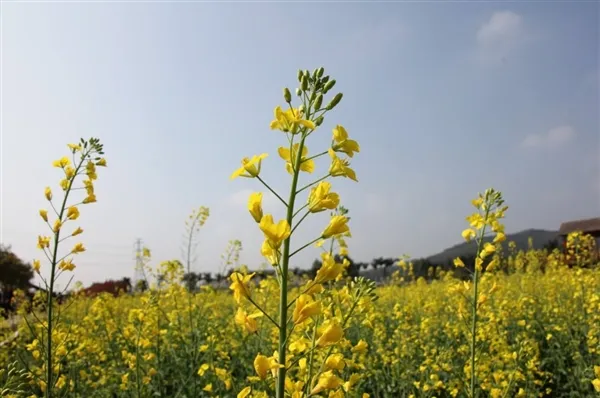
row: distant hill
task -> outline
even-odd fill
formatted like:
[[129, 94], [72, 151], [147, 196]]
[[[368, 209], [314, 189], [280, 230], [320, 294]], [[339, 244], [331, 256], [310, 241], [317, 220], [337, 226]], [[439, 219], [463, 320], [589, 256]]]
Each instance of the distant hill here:
[[[537, 229], [530, 229], [506, 235], [506, 240], [503, 244], [504, 251], [507, 252], [508, 248], [508, 242], [515, 242], [517, 250], [526, 250], [528, 247], [528, 239], [532, 237], [533, 249], [541, 249], [552, 240], [558, 239], [559, 235], [558, 231], [553, 231]], [[457, 257], [465, 256], [474, 254], [476, 247], [476, 243], [473, 241], [469, 242], [464, 242], [448, 248], [441, 252], [425, 258], [435, 264], [444, 264]], [[493, 236], [488, 236], [483, 241], [490, 242], [493, 238]]]
[[[553, 231], [537, 229], [530, 229], [506, 235], [506, 240], [503, 244], [504, 251], [508, 253], [508, 242], [514, 241], [517, 250], [527, 250], [528, 246], [528, 240], [531, 236], [534, 249], [541, 249], [551, 241], [559, 238], [559, 231]], [[432, 263], [438, 265], [446, 265], [455, 258], [474, 254], [476, 249], [476, 243], [473, 241], [469, 242], [463, 242], [446, 249], [441, 252], [425, 258]], [[389, 277], [394, 271], [401, 269], [395, 265], [386, 270], [380, 268], [375, 270], [371, 268], [360, 271], [361, 275], [374, 280], [381, 280], [384, 276]], [[488, 243], [494, 238], [490, 236], [483, 239]], [[413, 258], [411, 261], [417, 260]]]

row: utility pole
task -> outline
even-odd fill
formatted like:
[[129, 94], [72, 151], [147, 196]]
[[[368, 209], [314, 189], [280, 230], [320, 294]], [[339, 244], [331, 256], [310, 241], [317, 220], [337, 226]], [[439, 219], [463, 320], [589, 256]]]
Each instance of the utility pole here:
[[147, 282], [144, 269], [143, 254], [143, 242], [141, 238], [137, 238], [134, 245], [135, 255], [135, 264], [133, 282], [133, 286], [134, 290], [137, 289], [140, 282], [141, 281]]

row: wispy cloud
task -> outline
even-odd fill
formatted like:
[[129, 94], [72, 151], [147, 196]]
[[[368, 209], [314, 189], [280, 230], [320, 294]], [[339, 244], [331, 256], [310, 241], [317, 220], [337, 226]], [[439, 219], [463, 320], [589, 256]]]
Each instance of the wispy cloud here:
[[508, 56], [524, 42], [525, 30], [522, 16], [514, 12], [506, 10], [494, 12], [488, 21], [481, 25], [476, 34], [477, 48], [477, 57], [480, 62], [488, 64], [494, 64], [500, 62], [504, 62]]
[[552, 148], [561, 146], [575, 139], [576, 133], [573, 127], [566, 125], [558, 126], [551, 129], [544, 133], [531, 134], [525, 137], [521, 144], [522, 147], [527, 148], [531, 148], [548, 147]]

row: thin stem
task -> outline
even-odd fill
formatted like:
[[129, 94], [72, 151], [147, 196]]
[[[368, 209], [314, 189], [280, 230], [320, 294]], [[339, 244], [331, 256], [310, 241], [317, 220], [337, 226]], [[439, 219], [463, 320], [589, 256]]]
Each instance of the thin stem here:
[[306, 244], [300, 248], [296, 250], [291, 254], [288, 256], [291, 257], [307, 247], [320, 240], [322, 238], [320, 237], [319, 237], [310, 242]]
[[249, 297], [246, 298], [264, 315], [273, 323], [275, 327], [280, 328], [280, 326], [267, 312], [263, 310], [261, 306], [260, 306], [253, 300]]
[[318, 154], [305, 159], [304, 161], [307, 161], [317, 158], [326, 154], [328, 154], [328, 151], [323, 151], [325, 152], [322, 152]]
[[[287, 319], [287, 281], [290, 253], [291, 234], [284, 242], [284, 245], [281, 268], [282, 275], [281, 279], [280, 296], [280, 311], [279, 347], [279, 363], [285, 365], [286, 361], [287, 347], [287, 327], [286, 323]], [[301, 160], [301, 156], [296, 156], [294, 171], [290, 192], [289, 201], [287, 207], [287, 220], [288, 226], [292, 224], [297, 187], [299, 175], [299, 171]], [[285, 385], [286, 369], [284, 365], [278, 371], [278, 375], [276, 393], [276, 398], [284, 398], [285, 394]], [[298, 154], [302, 153], [305, 138], [304, 135], [299, 144], [298, 150]]]
[[[479, 238], [477, 242], [477, 256], [475, 260], [473, 276], [473, 281], [474, 287], [472, 307], [472, 323], [471, 328], [470, 357], [471, 377], [470, 382], [471, 396], [475, 398], [475, 387], [476, 383], [475, 364], [476, 348], [475, 350], [476, 342], [477, 315], [478, 293], [478, 289], [479, 271], [477, 265], [477, 259], [480, 254], [486, 227], [485, 223], [481, 230]], [[486, 207], [484, 221], [487, 221], [489, 214], [489, 206], [486, 202]]]
[[319, 325], [320, 317], [318, 317], [313, 328], [313, 331], [311, 341], [311, 347], [309, 361], [307, 376], [305, 384], [307, 388], [306, 393], [307, 394], [311, 391], [307, 389], [310, 388], [312, 375], [314, 358], [314, 354], [316, 342], [316, 336], [318, 325]]
[[304, 214], [304, 215], [296, 224], [291, 231], [292, 235], [294, 232], [304, 219], [310, 214], [310, 210]]
[[322, 177], [315, 181], [305, 186], [296, 192], [296, 194], [298, 194], [310, 187], [324, 180], [330, 176], [330, 174], [325, 175], [327, 176]]
[[287, 203], [282, 199], [280, 195], [275, 192], [265, 181], [260, 178], [260, 176], [255, 177], [272, 193], [287, 207], [289, 207]]
[[305, 208], [310, 204], [307, 203], [304, 205], [296, 211], [294, 212], [293, 217], [294, 218]]
[[[51, 267], [50, 284], [47, 293], [48, 294], [47, 301], [47, 348], [46, 352], [47, 370], [47, 376], [45, 394], [46, 398], [51, 398], [54, 384], [53, 379], [52, 337], [53, 323], [53, 292], [55, 280], [55, 274], [56, 270], [58, 245], [60, 240], [60, 228], [54, 234], [54, 244], [52, 256]], [[75, 178], [75, 175], [69, 182], [68, 188], [65, 192], [58, 219], [62, 221], [64, 214], [69, 194]], [[89, 151], [82, 155], [80, 162], [76, 169], [75, 174], [76, 176], [84, 161], [90, 152]]]

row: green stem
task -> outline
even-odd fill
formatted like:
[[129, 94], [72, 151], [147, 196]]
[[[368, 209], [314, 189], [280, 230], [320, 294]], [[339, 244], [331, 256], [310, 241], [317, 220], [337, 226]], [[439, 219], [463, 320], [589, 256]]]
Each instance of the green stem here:
[[305, 205], [304, 205], [300, 208], [294, 212], [293, 217], [294, 219], [300, 212], [301, 211], [309, 205], [307, 202]]
[[[286, 362], [287, 324], [286, 326], [287, 316], [287, 281], [290, 252], [291, 234], [284, 242], [284, 245], [281, 268], [282, 273], [280, 295], [280, 319], [279, 323], [280, 327], [279, 332], [279, 364], [285, 365], [278, 370], [278, 375], [276, 393], [276, 398], [284, 398], [285, 392]], [[294, 210], [301, 158], [300, 154], [302, 153], [305, 137], [303, 137], [299, 143], [298, 154], [296, 157], [294, 171], [287, 208], [287, 215], [286, 220], [290, 226], [292, 222]]]
[[260, 178], [260, 176], [255, 177], [272, 193], [287, 207], [289, 207], [287, 203], [282, 199], [280, 195], [275, 192], [265, 181]]
[[[470, 346], [470, 359], [471, 375], [470, 381], [471, 397], [475, 398], [476, 375], [475, 370], [476, 342], [477, 321], [478, 321], [477, 313], [478, 297], [478, 290], [479, 272], [477, 266], [477, 259], [480, 254], [483, 242], [483, 239], [486, 227], [485, 223], [481, 230], [477, 243], [477, 252], [474, 267], [473, 278], [474, 290], [473, 294], [472, 311], [471, 339]], [[489, 215], [489, 206], [486, 202], [486, 209], [484, 219], [486, 222]]]
[[302, 218], [298, 221], [291, 231], [292, 235], [294, 232], [304, 219], [310, 214], [310, 209], [308, 212], [304, 214]]
[[321, 237], [319, 237], [310, 242], [306, 244], [300, 248], [296, 250], [291, 254], [288, 256], [290, 257], [294, 256], [296, 254], [307, 247], [313, 244], [321, 239]]
[[[60, 228], [54, 234], [54, 244], [52, 256], [50, 282], [47, 294], [48, 294], [47, 301], [47, 348], [46, 352], [47, 370], [47, 375], [45, 395], [46, 398], [52, 398], [52, 390], [54, 385], [53, 380], [52, 348], [53, 312], [53, 293], [57, 260], [58, 245], [60, 240]], [[65, 193], [61, 207], [60, 213], [58, 215], [58, 219], [62, 221], [66, 207], [67, 200], [74, 181], [85, 159], [90, 154], [87, 151], [82, 157], [80, 162], [75, 171], [73, 178], [69, 181], [69, 185]]]
[[280, 328], [280, 326], [267, 312], [263, 310], [261, 306], [260, 306], [253, 300], [249, 297], [246, 298], [264, 315], [273, 323], [273, 325], [277, 327], [278, 328]]
[[327, 176], [322, 177], [315, 181], [303, 187], [295, 193], [298, 194], [310, 187], [324, 180], [330, 176], [330, 174], [325, 175]]
[[307, 161], [317, 158], [326, 154], [328, 154], [328, 151], [323, 151], [325, 152], [322, 152], [318, 154], [305, 159], [304, 161]]

